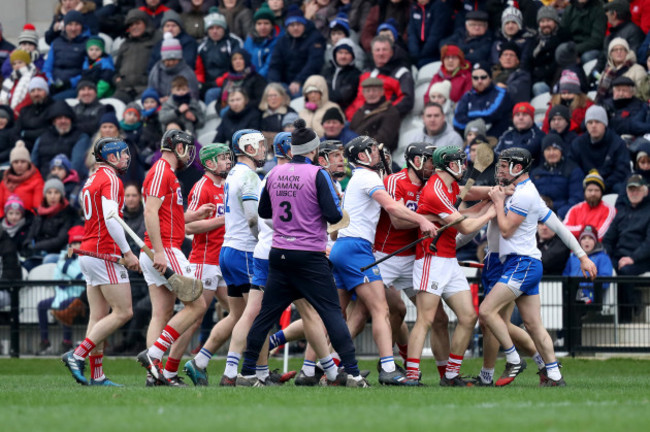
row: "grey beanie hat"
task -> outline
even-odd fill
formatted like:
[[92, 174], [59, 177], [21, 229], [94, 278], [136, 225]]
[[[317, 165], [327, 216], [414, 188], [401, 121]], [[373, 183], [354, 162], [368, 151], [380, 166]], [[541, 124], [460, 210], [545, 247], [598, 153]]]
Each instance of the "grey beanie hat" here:
[[606, 110], [601, 106], [597, 105], [593, 105], [587, 109], [585, 116], [585, 124], [591, 120], [595, 120], [600, 122], [607, 126], [608, 126], [608, 118]]
[[478, 118], [467, 123], [464, 132], [464, 138], [467, 139], [468, 132], [473, 132], [477, 135], [481, 135], [485, 136], [487, 132], [487, 127], [485, 122], [482, 118]]
[[545, 6], [541, 8], [540, 8], [537, 13], [537, 22], [538, 24], [540, 20], [545, 18], [550, 19], [554, 21], [559, 24], [560, 21], [558, 12], [557, 11], [554, 7], [550, 6]]
[[60, 179], [56, 178], [49, 178], [45, 183], [43, 189], [43, 195], [45, 195], [48, 189], [55, 189], [59, 191], [61, 193], [62, 197], [65, 197], [65, 190], [64, 185]]

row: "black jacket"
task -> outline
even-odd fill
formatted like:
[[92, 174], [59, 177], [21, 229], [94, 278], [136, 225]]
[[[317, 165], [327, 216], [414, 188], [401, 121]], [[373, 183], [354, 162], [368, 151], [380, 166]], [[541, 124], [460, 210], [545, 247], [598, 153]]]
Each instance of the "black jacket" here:
[[326, 81], [328, 86], [329, 96], [330, 101], [337, 103], [343, 111], [354, 101], [357, 92], [361, 71], [355, 67], [353, 63], [342, 68], [338, 66], [334, 60], [330, 60], [323, 70], [322, 74]]
[[15, 144], [18, 131], [15, 127], [14, 114], [12, 109], [7, 105], [0, 105], [0, 110], [5, 111], [8, 115], [8, 122], [4, 129], [0, 130], [0, 164], [8, 163], [9, 159], [10, 153]]
[[538, 240], [537, 245], [542, 254], [542, 261], [544, 273], [551, 275], [561, 275], [565, 267], [571, 251], [566, 247], [560, 238], [555, 234], [551, 239], [543, 242]]
[[259, 130], [261, 113], [256, 107], [252, 107], [249, 105], [239, 113], [235, 113], [229, 109], [223, 117], [221, 122], [217, 128], [217, 134], [213, 141], [223, 143], [230, 144], [234, 132], [241, 129], [255, 129]]
[[48, 95], [42, 104], [32, 104], [21, 109], [16, 126], [17, 130], [30, 152], [33, 148], [35, 141], [47, 130], [50, 125], [48, 109], [52, 105], [53, 101]]
[[23, 246], [28, 248], [31, 247], [36, 251], [43, 251], [47, 253], [59, 253], [66, 245], [68, 241], [68, 231], [71, 227], [79, 222], [77, 215], [73, 208], [68, 205], [58, 213], [47, 216], [42, 216], [38, 215], [35, 217]]
[[5, 280], [18, 280], [22, 279], [22, 272], [19, 260], [16, 246], [10, 237], [0, 228], [0, 279]]
[[650, 198], [646, 197], [637, 207], [632, 207], [627, 197], [622, 195], [617, 203], [617, 213], [604, 238], [603, 243], [608, 254], [612, 258], [612, 262], [617, 262], [622, 257], [628, 256], [638, 263], [642, 261], [646, 261], [650, 259]]

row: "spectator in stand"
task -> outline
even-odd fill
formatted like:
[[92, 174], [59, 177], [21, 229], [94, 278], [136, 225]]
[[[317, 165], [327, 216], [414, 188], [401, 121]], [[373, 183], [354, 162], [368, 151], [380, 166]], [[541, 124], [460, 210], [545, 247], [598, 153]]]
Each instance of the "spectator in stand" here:
[[219, 13], [213, 12], [206, 16], [204, 20], [207, 36], [198, 49], [198, 54], [195, 71], [196, 76], [201, 85], [201, 94], [207, 104], [212, 101], [219, 99], [222, 90], [217, 86], [216, 80], [229, 70], [231, 66], [231, 62], [230, 58], [233, 51], [242, 47], [242, 41], [236, 36], [230, 34], [226, 22], [225, 17]]
[[583, 125], [586, 112], [594, 103], [581, 89], [578, 77], [572, 71], [565, 71], [559, 83], [557, 93], [553, 94], [543, 124], [543, 130], [547, 132], [551, 118], [550, 113], [553, 108], [559, 106], [564, 106], [568, 108], [570, 113], [570, 119], [569, 130], [582, 135], [585, 130]]
[[49, 165], [49, 173], [48, 178], [58, 178], [63, 183], [65, 193], [64, 195], [72, 207], [79, 211], [80, 207], [79, 197], [82, 186], [81, 180], [76, 170], [72, 169], [71, 162], [65, 154], [59, 154], [53, 158]]
[[[12, 251], [19, 253], [21, 252], [22, 245], [27, 236], [33, 217], [33, 213], [24, 209], [24, 204], [18, 195], [9, 195], [3, 206], [4, 216], [0, 224], [0, 230], [11, 240], [11, 244], [3, 244], [0, 250], [5, 251]], [[7, 268], [7, 260], [2, 267]], [[19, 270], [21, 265], [16, 261]], [[2, 277], [8, 277], [3, 272]]]
[[[0, 277], [2, 281], [15, 280], [22, 280], [22, 275], [21, 266], [13, 237], [20, 228], [8, 222], [6, 217], [0, 225], [0, 262], [3, 264], [0, 267]], [[0, 292], [0, 307], [4, 308], [11, 305], [9, 291], [4, 290]], [[9, 211], [18, 213], [20, 210], [11, 210], [11, 205], [4, 205]], [[12, 205], [19, 207], [18, 203], [12, 201]], [[24, 224], [24, 219], [17, 219], [22, 220]]]
[[541, 196], [546, 198], [547, 206], [557, 214], [559, 218], [564, 218], [571, 207], [579, 203], [583, 199], [582, 181], [584, 177], [584, 173], [572, 160], [565, 156], [567, 147], [560, 136], [554, 133], [549, 133], [542, 141], [542, 162], [530, 172], [530, 177]]
[[379, 0], [369, 10], [366, 18], [363, 22], [363, 26], [360, 40], [362, 48], [367, 52], [371, 51], [371, 45], [372, 39], [376, 36], [379, 25], [387, 21], [387, 19], [391, 18], [395, 19], [396, 29], [401, 38], [407, 40], [407, 33], [411, 10], [410, 11], [411, 3], [409, 0]]
[[334, 19], [330, 21], [329, 28], [329, 35], [327, 35], [327, 43], [325, 53], [325, 69], [334, 57], [333, 51], [335, 47], [342, 39], [346, 39], [347, 43], [352, 51], [353, 55], [352, 61], [355, 67], [362, 71], [365, 65], [365, 53], [357, 43], [352, 40], [353, 35], [348, 23], [347, 14], [340, 12]]
[[[329, 34], [329, 23], [333, 21], [337, 17], [338, 1], [328, 0], [305, 0], [303, 8], [305, 14], [305, 18], [313, 22], [316, 29], [321, 33], [324, 38], [327, 38]], [[347, 22], [347, 15], [345, 15], [345, 19]]]
[[57, 101], [48, 109], [48, 119], [51, 125], [37, 140], [32, 151], [31, 157], [32, 161], [44, 177], [49, 171], [49, 163], [57, 154], [62, 153], [66, 155], [71, 160], [72, 168], [76, 170], [83, 179], [87, 178], [88, 171], [84, 163], [86, 153], [91, 144], [89, 136], [76, 127], [76, 117], [70, 106], [65, 101]]
[[268, 73], [273, 52], [280, 36], [282, 33], [280, 29], [275, 26], [275, 15], [268, 7], [266, 1], [255, 13], [253, 17], [254, 26], [250, 33], [246, 38], [244, 45], [244, 49], [250, 54], [254, 68], [262, 77], [266, 78]]
[[[2, 181], [0, 184], [0, 203], [5, 203], [11, 195], [16, 195], [23, 204], [24, 210], [31, 211], [39, 206], [43, 197], [42, 193], [43, 179], [41, 174], [31, 161], [30, 154], [23, 141], [17, 141], [14, 148], [10, 151], [10, 167], [4, 171]], [[0, 217], [4, 217], [4, 210], [0, 207]]]
[[350, 141], [358, 136], [358, 134], [349, 129], [349, 128], [345, 123], [345, 119], [340, 109], [331, 106], [325, 113], [321, 121], [324, 132], [321, 138], [321, 142], [327, 140], [334, 140], [341, 141], [344, 146]]
[[23, 265], [28, 270], [42, 263], [56, 263], [60, 252], [67, 243], [67, 233], [70, 228], [81, 222], [65, 197], [64, 184], [57, 178], [53, 178], [45, 182], [43, 189], [43, 199], [36, 211], [36, 215], [25, 240], [22, 249], [27, 258]]
[[408, 47], [412, 63], [419, 68], [429, 63], [440, 60], [439, 53], [440, 40], [450, 35], [453, 29], [453, 8], [450, 1], [444, 0], [419, 0], [411, 5], [411, 13], [408, 25]]
[[126, 38], [120, 46], [115, 57], [115, 92], [113, 96], [126, 104], [136, 98], [147, 88], [148, 79], [147, 62], [143, 59], [149, 59], [153, 48], [161, 37], [152, 25], [151, 21], [146, 13], [138, 9], [133, 9], [126, 15], [125, 24], [128, 30]]
[[531, 62], [535, 36], [534, 32], [528, 31], [523, 24], [523, 16], [520, 10], [513, 6], [509, 6], [502, 11], [501, 18], [501, 30], [497, 32], [497, 36], [492, 45], [491, 50], [490, 59], [493, 64], [500, 62], [505, 45], [515, 44], [518, 49], [518, 56], [523, 69], [528, 70], [532, 67]]
[[244, 0], [219, 0], [219, 5], [218, 12], [225, 16], [230, 32], [243, 40], [250, 33], [252, 26], [253, 14], [251, 10], [244, 5]]
[[513, 126], [501, 136], [495, 149], [495, 153], [498, 155], [505, 150], [513, 147], [524, 148], [530, 152], [533, 158], [535, 164], [539, 164], [541, 153], [541, 146], [545, 133], [540, 130], [534, 122], [534, 108], [527, 102], [522, 102], [515, 105], [512, 112]]
[[425, 105], [429, 100], [429, 95], [432, 85], [445, 81], [450, 81], [451, 87], [449, 97], [453, 103], [457, 103], [464, 94], [470, 90], [472, 86], [471, 75], [471, 64], [465, 60], [463, 51], [458, 47], [454, 45], [444, 45], [441, 49], [440, 57], [442, 61], [440, 69], [434, 76], [425, 95]]
[[563, 150], [568, 151], [571, 147], [572, 142], [578, 137], [577, 133], [570, 130], [570, 124], [571, 120], [569, 108], [563, 105], [556, 105], [551, 107], [547, 114], [548, 121], [544, 123], [544, 127], [541, 129], [546, 133], [554, 133], [562, 139], [563, 145]]
[[177, 76], [184, 76], [188, 81], [192, 98], [199, 98], [199, 83], [192, 68], [187, 65], [182, 55], [182, 48], [178, 40], [172, 37], [170, 33], [165, 33], [164, 40], [161, 47], [161, 59], [154, 66], [149, 75], [148, 87], [153, 88], [159, 95], [163, 95], [160, 100], [163, 104], [171, 92], [171, 82]]
[[49, 95], [49, 89], [46, 80], [38, 76], [31, 79], [28, 87], [29, 97], [33, 103], [21, 109], [16, 126], [16, 129], [27, 146], [28, 150], [32, 149], [37, 138], [41, 136], [49, 126], [48, 115], [48, 111], [53, 102]]
[[[135, 102], [131, 102], [126, 107], [123, 113], [123, 118], [119, 122], [119, 129], [127, 142], [128, 143], [133, 146], [139, 146], [141, 134], [142, 134], [142, 112], [140, 106]], [[132, 153], [130, 157], [136, 158], [137, 154]], [[183, 80], [183, 77], [179, 78]], [[169, 102], [170, 99], [165, 103]]]
[[65, 16], [72, 11], [80, 12], [82, 19], [81, 24], [90, 32], [88, 33], [95, 35], [99, 33], [99, 26], [94, 13], [96, 8], [95, 2], [88, 0], [59, 0], [59, 4], [56, 6], [54, 15], [50, 27], [45, 33], [44, 37], [47, 44], [51, 46], [56, 38], [60, 37], [64, 33], [65, 21]]
[[409, 131], [404, 140], [408, 144], [415, 142], [425, 142], [433, 145], [437, 147], [454, 146], [459, 148], [463, 148], [463, 140], [459, 134], [454, 130], [452, 125], [447, 122], [443, 106], [434, 102], [428, 102], [425, 106], [422, 118], [424, 125], [422, 129]]
[[630, 49], [626, 40], [619, 37], [613, 39], [610, 43], [608, 51], [607, 64], [598, 82], [597, 95], [595, 100], [596, 104], [611, 96], [612, 89], [610, 84], [618, 77], [625, 76], [633, 80], [638, 87], [641, 84], [647, 73], [643, 67], [636, 62], [636, 54]]
[[631, 147], [635, 148], [633, 158], [634, 162], [633, 173], [641, 175], [643, 177], [647, 185], [650, 178], [650, 140], [643, 137], [636, 140]]
[[162, 128], [158, 116], [159, 111], [161, 107], [159, 95], [154, 89], [148, 88], [142, 93], [141, 102], [143, 107], [142, 116], [142, 131], [138, 145], [139, 149], [139, 164], [145, 169], [150, 168], [152, 164], [151, 159], [156, 151], [159, 149], [162, 136]]
[[530, 101], [531, 95], [532, 79], [530, 73], [523, 67], [520, 61], [520, 53], [518, 45], [514, 41], [503, 42], [500, 46], [500, 54], [498, 63], [493, 66], [492, 71], [492, 80], [497, 86], [507, 89], [507, 93], [514, 104]]
[[154, 28], [157, 29], [161, 28], [162, 24], [162, 20], [164, 16], [164, 13], [171, 10], [170, 8], [163, 4], [161, 4], [161, 0], [144, 0], [145, 4], [138, 9], [148, 15], [153, 24]]
[[245, 91], [240, 88], [234, 88], [228, 95], [228, 109], [223, 116], [221, 122], [217, 128], [217, 133], [212, 142], [217, 142], [229, 144], [234, 133], [241, 129], [254, 129], [259, 130], [261, 125], [260, 111], [249, 103], [248, 97]]
[[648, 109], [648, 104], [635, 97], [636, 91], [636, 86], [634, 81], [627, 77], [622, 76], [615, 79], [612, 83], [612, 97], [605, 100], [603, 104], [610, 116], [610, 126], [618, 135], [623, 136], [625, 135], [635, 137], [650, 133], [650, 122], [647, 121]]
[[90, 136], [92, 136], [97, 130], [99, 126], [99, 120], [104, 113], [109, 110], [109, 106], [103, 104], [99, 102], [97, 92], [97, 86], [95, 82], [87, 80], [81, 80], [77, 86], [77, 98], [78, 102], [73, 108], [77, 121], [78, 129]]
[[583, 178], [584, 201], [575, 205], [569, 209], [563, 221], [564, 224], [578, 239], [585, 226], [590, 225], [596, 228], [598, 233], [598, 240], [602, 241], [612, 222], [616, 214], [616, 209], [611, 205], [601, 200], [605, 190], [605, 184], [604, 180], [597, 170], [592, 170]]
[[[467, 166], [462, 183], [465, 184], [469, 179], [476, 157], [476, 147], [481, 144], [484, 144], [492, 148], [488, 139], [483, 135], [479, 134], [470, 140], [467, 146], [467, 151], [468, 155], [467, 162]], [[497, 159], [495, 155], [493, 162], [486, 168], [483, 171], [477, 178], [474, 185], [481, 186], [493, 186], [496, 184], [494, 175]]]
[[436, 103], [442, 106], [446, 121], [450, 127], [453, 127], [453, 117], [455, 108], [455, 104], [451, 101], [450, 96], [451, 85], [449, 81], [442, 81], [429, 86], [428, 95], [428, 100], [425, 105], [430, 102]]
[[351, 39], [343, 38], [338, 41], [332, 52], [332, 57], [326, 65], [321, 73], [326, 80], [329, 94], [331, 101], [337, 103], [344, 111], [352, 103], [355, 98], [359, 83], [361, 72], [355, 65], [355, 44]]
[[650, 31], [650, 2], [647, 0], [632, 0], [630, 3], [631, 20], [638, 26], [640, 27], [644, 34], [648, 34]]
[[557, 66], [553, 80], [553, 84], [550, 91], [554, 93], [558, 92], [559, 80], [569, 72], [569, 71], [576, 75], [579, 81], [581, 92], [586, 93], [589, 91], [589, 80], [585, 73], [576, 50], [576, 44], [572, 41], [560, 43], [555, 52], [555, 62]]
[[258, 74], [251, 62], [250, 54], [242, 48], [238, 48], [232, 51], [231, 60], [231, 66], [227, 72], [217, 79], [217, 86], [221, 88], [220, 103], [216, 105], [222, 107], [227, 106], [228, 93], [235, 87], [240, 87], [244, 89], [249, 97], [249, 104], [257, 107], [261, 101], [267, 82], [264, 77]]
[[382, 143], [392, 152], [397, 148], [400, 119], [400, 114], [396, 107], [384, 96], [384, 82], [378, 78], [368, 78], [361, 83], [365, 102], [354, 115], [350, 123], [350, 129], [360, 135], [366, 135], [375, 139], [378, 143]]
[[[146, 230], [144, 220], [144, 209], [141, 191], [141, 185], [133, 182], [129, 182], [124, 187], [124, 198], [123, 219], [132, 230], [141, 238], [143, 238]], [[128, 236], [127, 241], [132, 251], [135, 253], [140, 251], [140, 247]]]
[[[470, 144], [475, 138], [480, 136], [486, 138], [481, 141], [489, 142], [490, 138], [486, 137], [487, 127], [483, 119], [477, 117], [477, 119], [470, 121], [467, 125], [463, 133], [464, 144], [466, 151]], [[495, 147], [497, 142], [496, 138], [491, 137], [493, 141], [490, 145], [491, 149]]]
[[43, 71], [46, 76], [52, 92], [54, 99], [62, 100], [68, 98], [74, 98], [76, 95], [76, 85], [80, 79], [86, 54], [85, 48], [87, 37], [82, 33], [83, 27], [83, 17], [81, 13], [73, 9], [65, 15], [64, 22], [64, 30], [61, 35], [52, 42], [47, 58], [43, 66]]
[[544, 274], [553, 275], [557, 276], [561, 275], [567, 263], [570, 254], [570, 250], [556, 234], [556, 233], [546, 226], [544, 223], [538, 222], [537, 229], [537, 248], [541, 253], [541, 258]]
[[[617, 204], [617, 213], [603, 240], [604, 247], [611, 258], [618, 276], [635, 276], [650, 271], [650, 199], [648, 199], [648, 186], [640, 175], [633, 175], [627, 180], [625, 194], [621, 195]], [[633, 284], [619, 283], [618, 288], [619, 322], [628, 323], [632, 321], [633, 317], [641, 312], [643, 304], [641, 293]]]
[[289, 9], [285, 23], [287, 33], [280, 37], [272, 56], [268, 76], [268, 82], [280, 82], [288, 87], [289, 93], [292, 98], [300, 96], [302, 92], [301, 88], [307, 77], [320, 73], [324, 63], [325, 40], [315, 28], [312, 22], [307, 20], [300, 9], [293, 4]]
[[[172, 37], [178, 40], [182, 48], [182, 56], [186, 63], [190, 68], [195, 69], [197, 58], [198, 45], [195, 39], [184, 31], [180, 17], [177, 12], [170, 10], [165, 12], [163, 16], [161, 29], [163, 34], [171, 33]], [[153, 48], [151, 52], [151, 56], [149, 60], [148, 69], [150, 72], [156, 63], [161, 59], [161, 50], [163, 41], [159, 41]]]
[[14, 51], [17, 48], [13, 44], [6, 40], [3, 35], [3, 28], [0, 22], [0, 64], [4, 63], [7, 58], [9, 58], [10, 53]]
[[17, 49], [12, 52], [10, 56], [10, 60], [12, 71], [10, 75], [3, 81], [0, 93], [0, 104], [9, 105], [13, 111], [13, 115], [18, 116], [21, 109], [25, 106], [31, 104], [28, 88], [32, 78], [41, 73], [31, 61], [30, 53]]
[[406, 41], [402, 38], [397, 29], [397, 24], [394, 18], [390, 18], [378, 26], [376, 35], [378, 36], [382, 35], [388, 37], [391, 41], [395, 55], [403, 64], [405, 66], [410, 68], [411, 64], [410, 57], [408, 53], [408, 46]]
[[324, 131], [322, 124], [322, 120], [325, 112], [332, 108], [341, 110], [339, 105], [329, 100], [328, 88], [324, 78], [320, 75], [312, 75], [305, 80], [303, 88], [303, 96], [305, 101], [304, 108], [298, 113], [300, 118], [306, 121], [307, 127], [313, 129], [319, 137], [324, 135]]
[[[29, 23], [24, 25], [22, 32], [18, 35], [18, 49], [22, 50], [29, 53], [31, 58], [31, 62], [38, 70], [42, 70], [44, 62], [44, 58], [38, 50], [39, 37], [33, 25]], [[5, 79], [10, 75], [13, 70], [11, 64], [9, 56], [7, 56], [2, 64], [2, 75]]]
[[290, 99], [284, 87], [278, 83], [269, 83], [266, 87], [262, 96], [262, 100], [259, 105], [259, 110], [262, 114], [261, 125], [261, 131], [267, 135], [283, 131], [283, 120], [287, 113], [296, 113], [290, 106]]
[[275, 19], [275, 24], [278, 29], [283, 33], [285, 29], [284, 27], [284, 23], [288, 9], [288, 6], [284, 0], [268, 0], [267, 2], [269, 9], [273, 12]]
[[551, 87], [555, 81], [556, 72], [558, 65], [555, 60], [555, 54], [559, 45], [567, 40], [568, 36], [560, 26], [560, 19], [557, 10], [551, 6], [544, 6], [537, 12], [537, 18], [538, 30], [532, 46], [531, 66], [533, 84], [532, 91], [534, 96], [550, 91]]
[[585, 120], [588, 133], [578, 137], [572, 144], [570, 156], [580, 167], [586, 173], [596, 168], [604, 179], [605, 192], [623, 194], [625, 186], [625, 179], [630, 175], [630, 156], [625, 142], [608, 126], [609, 122], [605, 109], [597, 105], [593, 105], [586, 112]]
[[[160, 123], [165, 126], [172, 121], [181, 125], [183, 129], [193, 134], [203, 126], [205, 117], [198, 100], [191, 97], [188, 81], [184, 76], [177, 76], [172, 80], [170, 97], [164, 102], [158, 115]], [[125, 120], [127, 116], [127, 112], [125, 110]]]
[[567, 31], [571, 36], [572, 40], [576, 43], [576, 50], [583, 64], [598, 57], [602, 48], [607, 25], [607, 18], [603, 10], [603, 4], [602, 0], [572, 0], [570, 5], [565, 9], [562, 15], [561, 27]]
[[405, 67], [403, 62], [395, 53], [391, 39], [383, 35], [379, 35], [374, 38], [372, 42], [372, 56], [374, 67], [360, 75], [360, 84], [358, 89], [356, 98], [346, 111], [346, 117], [350, 120], [364, 102], [363, 85], [363, 81], [371, 77], [380, 79], [384, 84], [384, 95], [388, 101], [394, 105], [402, 118], [410, 113], [413, 108], [414, 102], [414, 79], [409, 68]]
[[105, 44], [103, 39], [98, 36], [93, 36], [88, 39], [86, 43], [86, 48], [87, 56], [83, 64], [82, 79], [92, 81], [97, 85], [97, 98], [103, 98], [110, 97], [114, 92], [113, 81], [115, 73], [115, 68], [112, 57], [105, 51]]
[[9, 155], [15, 143], [18, 132], [15, 128], [14, 114], [12, 109], [7, 105], [0, 105], [0, 166], [9, 164]]
[[604, 39], [603, 47], [594, 70], [598, 73], [603, 71], [607, 63], [607, 54], [611, 41], [618, 37], [626, 40], [629, 46], [629, 50], [635, 52], [639, 49], [645, 38], [645, 33], [635, 24], [631, 20], [630, 5], [627, 0], [612, 0], [604, 5], [604, 8], [608, 23], [608, 32]]
[[457, 104], [453, 122], [455, 129], [464, 130], [468, 122], [481, 117], [489, 126], [487, 133], [488, 135], [498, 137], [510, 126], [511, 120], [512, 103], [506, 89], [498, 87], [493, 84], [489, 74], [490, 68], [487, 62], [482, 62], [473, 64], [472, 71], [472, 79], [473, 89], [463, 95]]
[[464, 28], [457, 29], [452, 35], [441, 42], [441, 46], [448, 45], [456, 45], [464, 54], [466, 59], [470, 64], [474, 64], [478, 62], [488, 62], [490, 58], [492, 39], [491, 33], [488, 33], [488, 14], [483, 11], [471, 11], [466, 14], [466, 19]]
[[637, 59], [640, 64], [644, 64], [643, 63], [648, 61], [650, 52], [650, 33], [648, 33], [645, 38], [642, 44], [639, 48], [637, 52]]
[[196, 40], [199, 41], [203, 39], [205, 35], [204, 24], [204, 16], [209, 13], [209, 8], [215, 6], [217, 0], [181, 0], [180, 2], [182, 9], [181, 18], [185, 31]]
[[643, 78], [638, 86], [638, 95], [641, 100], [645, 102], [650, 102], [650, 56], [646, 61], [646, 67], [648, 70], [648, 72]]

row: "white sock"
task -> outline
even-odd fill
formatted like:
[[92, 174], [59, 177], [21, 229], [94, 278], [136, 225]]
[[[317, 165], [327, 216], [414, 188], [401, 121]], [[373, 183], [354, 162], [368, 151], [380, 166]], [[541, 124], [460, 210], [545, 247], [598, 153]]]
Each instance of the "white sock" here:
[[257, 366], [256, 367], [256, 374], [257, 378], [261, 381], [266, 381], [269, 375], [269, 369], [268, 365], [259, 365]]
[[389, 373], [395, 371], [396, 369], [393, 356], [388, 356], [384, 357], [381, 357], [380, 360], [382, 370]]
[[154, 345], [152, 345], [148, 350], [148, 355], [152, 358], [156, 359], [161, 360], [165, 352], [161, 350], [161, 349]]
[[557, 362], [550, 363], [545, 365], [547, 371], [547, 375], [549, 379], [556, 381], [561, 380], [562, 376], [560, 372], [558, 362], [556, 361]]
[[328, 380], [333, 381], [335, 380], [338, 374], [338, 369], [330, 354], [327, 357], [320, 359], [320, 363], [323, 368]]
[[305, 359], [301, 370], [306, 376], [311, 377], [315, 375], [315, 369], [316, 363], [312, 361], [308, 360]]
[[234, 378], [237, 376], [239, 363], [241, 356], [239, 353], [233, 352], [228, 352], [226, 366], [224, 373], [228, 378]]
[[481, 380], [484, 384], [488, 384], [492, 382], [493, 380], [494, 373], [495, 369], [493, 368], [487, 369], [489, 368], [482, 368], [479, 375]]
[[532, 356], [532, 357], [536, 364], [537, 364], [538, 370], [544, 369], [545, 365], [544, 361], [541, 355], [537, 352]]
[[521, 361], [520, 357], [514, 345], [513, 346], [506, 350], [505, 349], [506, 359], [507, 363], [514, 364], [519, 364]]
[[177, 376], [177, 372], [170, 372], [165, 369], [163, 371], [163, 375], [166, 379], [170, 379], [176, 376]]
[[208, 366], [209, 362], [212, 357], [212, 353], [210, 353], [207, 349], [203, 348], [202, 348], [199, 353], [195, 356], [194, 360], [197, 367], [203, 369], [204, 369]]

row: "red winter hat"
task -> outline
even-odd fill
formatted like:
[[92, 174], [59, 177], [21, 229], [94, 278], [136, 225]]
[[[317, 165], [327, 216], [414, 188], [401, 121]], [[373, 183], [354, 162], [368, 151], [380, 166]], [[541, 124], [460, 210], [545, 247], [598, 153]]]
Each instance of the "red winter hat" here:
[[67, 242], [70, 244], [74, 242], [81, 242], [83, 238], [84, 234], [84, 227], [80, 225], [76, 225], [78, 226], [73, 226], [68, 232], [69, 241]]
[[460, 58], [462, 64], [463, 62], [464, 64], [465, 58], [463, 51], [458, 46], [454, 45], [444, 45], [441, 49], [441, 59], [444, 59], [444, 57], [449, 56], [455, 56]]
[[517, 104], [516, 104], [513, 109], [513, 116], [517, 113], [525, 113], [534, 118], [535, 109], [534, 108], [530, 103], [526, 102], [521, 102]]

